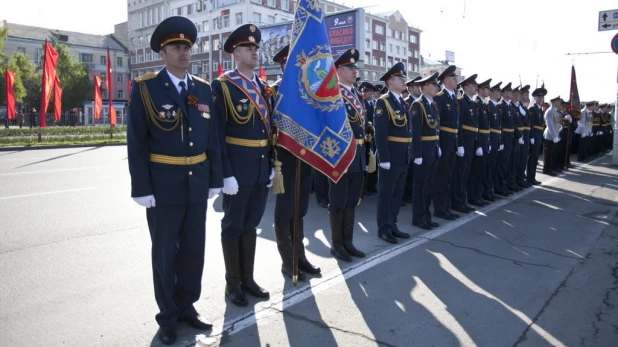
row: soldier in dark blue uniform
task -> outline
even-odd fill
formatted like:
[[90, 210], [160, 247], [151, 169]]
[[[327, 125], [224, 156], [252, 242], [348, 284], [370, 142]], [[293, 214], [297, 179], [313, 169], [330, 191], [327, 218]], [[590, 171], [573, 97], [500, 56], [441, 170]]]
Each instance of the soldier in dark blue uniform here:
[[532, 184], [525, 181], [525, 172], [528, 160], [527, 161], [530, 149], [530, 118], [528, 114], [527, 106], [529, 103], [529, 90], [530, 86], [526, 85], [519, 90], [521, 96], [517, 106], [521, 115], [521, 123], [522, 125], [521, 130], [522, 136], [519, 141], [520, 145], [520, 151], [519, 156], [517, 159], [518, 162], [516, 176], [516, 184], [521, 187], [527, 188], [532, 186]]
[[137, 203], [147, 208], [146, 213], [152, 244], [152, 262], [155, 296], [160, 311], [155, 317], [160, 326], [159, 339], [165, 344], [173, 344], [176, 339], [176, 324], [178, 320], [183, 320], [196, 329], [211, 329], [211, 324], [201, 319], [193, 305], [200, 297], [204, 258], [207, 197], [217, 194], [223, 184], [221, 161], [221, 150], [216, 113], [212, 113], [213, 107], [211, 88], [207, 82], [187, 73], [191, 58], [191, 48], [196, 40], [197, 32], [195, 25], [189, 19], [174, 16], [166, 19], [155, 29], [150, 44], [152, 50], [159, 53], [166, 67], [157, 73], [143, 75], [134, 81], [131, 93], [128, 122], [128, 160], [132, 188], [131, 195]]
[[[421, 87], [417, 82], [423, 78], [420, 75], [406, 82], [407, 89], [409, 93], [408, 97], [403, 99], [410, 108], [413, 102], [418, 99], [421, 95]], [[404, 203], [412, 203], [413, 189], [413, 185], [414, 163], [412, 160], [409, 165], [408, 171], [405, 184], [404, 194], [402, 199]]]
[[458, 98], [458, 105], [461, 121], [462, 142], [460, 144], [464, 150], [464, 156], [457, 156], [452, 182], [451, 191], [451, 209], [466, 213], [475, 209], [467, 205], [468, 197], [467, 191], [473, 158], [478, 155], [483, 156], [483, 149], [477, 146], [478, 130], [478, 115], [480, 111], [478, 103], [474, 98], [476, 94], [477, 90], [476, 74], [473, 74], [460, 83], [465, 95]]
[[[304, 236], [304, 217], [307, 213], [311, 189], [311, 183], [312, 168], [284, 148], [277, 148], [277, 159], [282, 163], [281, 167], [285, 193], [276, 195], [274, 223], [275, 235], [278, 248], [282, 261], [281, 272], [289, 277], [293, 277], [293, 258], [294, 224], [296, 172], [299, 168], [300, 180], [299, 195], [298, 199], [299, 207], [299, 237], [296, 241], [298, 246], [298, 279], [302, 281], [306, 278], [304, 272], [315, 274], [320, 273], [320, 268], [313, 265], [307, 259], [303, 242]], [[289, 45], [285, 45], [273, 58], [273, 62], [280, 64], [282, 72], [288, 59]], [[281, 79], [272, 85], [274, 99], [279, 89]]]
[[529, 154], [526, 170], [526, 178], [528, 182], [534, 185], [539, 185], [542, 183], [536, 180], [536, 170], [540, 153], [541, 146], [543, 145], [543, 131], [544, 121], [543, 119], [544, 113], [542, 108], [544, 103], [544, 98], [548, 91], [543, 88], [538, 88], [533, 91], [532, 95], [536, 103], [528, 109], [531, 129], [530, 132], [530, 156]]
[[222, 207], [225, 213], [221, 222], [223, 252], [226, 270], [226, 295], [234, 305], [244, 306], [249, 304], [245, 292], [260, 298], [269, 298], [269, 293], [255, 282], [253, 275], [257, 233], [256, 229], [262, 218], [266, 205], [268, 189], [272, 184], [274, 170], [271, 166], [271, 129], [272, 91], [269, 86], [255, 75], [254, 71], [258, 63], [258, 52], [261, 33], [254, 24], [246, 24], [233, 31], [224, 43], [224, 50], [234, 55], [237, 68], [214, 80], [212, 84], [216, 110], [220, 116], [220, 132], [225, 141], [223, 163], [224, 182]]
[[[475, 106], [478, 111], [478, 132], [475, 144], [475, 155], [473, 159], [467, 186], [468, 198], [469, 203], [479, 207], [488, 205], [490, 201], [495, 201], [484, 190], [484, 181], [486, 176], [487, 164], [487, 159], [490, 152], [489, 148], [490, 126], [489, 114], [485, 100], [489, 97], [491, 78], [477, 85], [478, 94], [474, 100]], [[489, 199], [484, 200], [484, 196]]]
[[523, 138], [522, 133], [523, 129], [521, 112], [518, 105], [521, 96], [519, 87], [515, 87], [511, 93], [512, 97], [509, 101], [510, 103], [511, 113], [513, 118], [514, 132], [513, 145], [511, 149], [510, 165], [507, 177], [507, 186], [509, 190], [515, 191], [519, 191], [526, 187], [517, 185], [517, 175], [519, 168], [519, 159], [521, 146], [523, 143]]
[[497, 162], [498, 164], [498, 169], [495, 178], [495, 193], [505, 196], [511, 195], [514, 191], [514, 189], [508, 189], [509, 179], [509, 175], [511, 168], [511, 152], [513, 147], [514, 137], [514, 124], [513, 109], [511, 106], [512, 91], [511, 82], [501, 89], [503, 100], [499, 104], [499, 109], [502, 127], [501, 139], [502, 149], [498, 154]]
[[438, 159], [441, 154], [439, 143], [439, 109], [433, 99], [440, 89], [437, 83], [438, 72], [416, 81], [421, 87], [422, 95], [412, 103], [411, 112], [413, 135], [413, 155], [414, 159], [413, 192], [413, 217], [412, 224], [423, 229], [430, 230], [434, 227], [439, 227], [438, 223], [432, 222], [429, 208], [431, 201], [434, 178]]
[[500, 198], [496, 194], [496, 179], [498, 171], [497, 165], [498, 163], [498, 156], [503, 150], [504, 146], [502, 143], [501, 131], [502, 127], [501, 96], [501, 82], [497, 82], [490, 90], [490, 99], [487, 105], [488, 114], [490, 126], [490, 141], [488, 150], [489, 154], [487, 157], [487, 168], [484, 183], [484, 192], [483, 199], [488, 200], [496, 200]]
[[348, 120], [353, 131], [356, 144], [356, 154], [346, 172], [342, 175], [337, 183], [330, 181], [329, 196], [330, 201], [329, 208], [329, 214], [332, 238], [331, 254], [342, 261], [352, 261], [351, 256], [362, 257], [366, 255], [353, 245], [353, 232], [355, 224], [355, 208], [359, 203], [364, 185], [364, 179], [366, 168], [366, 144], [364, 123], [365, 119], [365, 112], [360, 95], [353, 85], [356, 79], [358, 66], [359, 51], [355, 49], [348, 49], [334, 62], [339, 79], [340, 88], [346, 109]]
[[456, 67], [452, 64], [438, 76], [438, 80], [443, 84], [444, 88], [434, 99], [437, 104], [440, 112], [440, 147], [443, 155], [438, 159], [436, 177], [434, 183], [435, 192], [433, 197], [434, 211], [434, 216], [445, 219], [450, 220], [456, 219], [460, 216], [451, 212], [451, 185], [456, 156], [464, 156], [464, 151], [462, 141], [462, 137], [460, 119], [458, 108], [457, 95], [455, 91], [457, 87], [457, 82]]
[[[367, 134], [371, 135], [373, 131], [374, 115], [375, 105], [376, 101], [374, 98], [375, 89], [373, 85], [367, 82], [362, 82], [360, 85], [360, 90], [362, 93], [363, 102], [366, 112], [365, 130]], [[368, 172], [366, 176], [365, 189], [365, 195], [371, 195], [377, 192], [377, 170], [370, 173]], [[369, 154], [375, 152], [375, 140], [372, 138], [369, 144], [367, 144], [368, 148], [371, 152], [368, 151], [368, 155], [367, 160], [369, 160]]]
[[379, 165], [377, 215], [378, 237], [389, 243], [399, 243], [395, 237], [404, 238], [410, 238], [409, 234], [399, 231], [397, 224], [397, 219], [401, 203], [408, 167], [412, 157], [412, 127], [409, 110], [401, 94], [406, 88], [406, 73], [404, 63], [398, 62], [379, 79], [385, 82], [389, 91], [378, 99], [375, 111], [375, 135]]

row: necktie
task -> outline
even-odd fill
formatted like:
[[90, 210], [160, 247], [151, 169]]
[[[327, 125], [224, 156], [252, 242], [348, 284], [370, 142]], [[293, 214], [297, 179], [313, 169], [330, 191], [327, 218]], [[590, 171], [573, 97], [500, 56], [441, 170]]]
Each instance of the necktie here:
[[404, 101], [402, 97], [401, 98], [400, 96], [399, 101], [401, 105], [402, 109], [406, 109], [406, 106]]
[[186, 88], [186, 84], [184, 81], [180, 81], [178, 85], [182, 88], [181, 89], [180, 94], [182, 101], [186, 103], [187, 101], [188, 92]]

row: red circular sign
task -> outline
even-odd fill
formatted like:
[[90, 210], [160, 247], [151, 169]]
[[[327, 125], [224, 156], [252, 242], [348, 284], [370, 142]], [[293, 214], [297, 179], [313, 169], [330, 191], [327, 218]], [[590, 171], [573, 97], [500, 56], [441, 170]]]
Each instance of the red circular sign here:
[[617, 34], [612, 38], [611, 42], [611, 46], [614, 53], [618, 54], [618, 34]]

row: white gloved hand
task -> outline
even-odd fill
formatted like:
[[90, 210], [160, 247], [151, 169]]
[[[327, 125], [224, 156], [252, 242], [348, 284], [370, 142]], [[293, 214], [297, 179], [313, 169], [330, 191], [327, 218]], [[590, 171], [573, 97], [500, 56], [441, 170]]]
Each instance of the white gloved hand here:
[[504, 145], [502, 143], [499, 148], [499, 151], [502, 151], [504, 149]]
[[480, 147], [479, 146], [476, 150], [476, 156], [483, 156], [483, 149]]
[[603, 132], [601, 131], [600, 130], [599, 135], [603, 135]]
[[587, 136], [587, 134], [586, 133], [582, 133], [581, 136], [581, 138], [586, 138]]
[[208, 194], [208, 199], [210, 199], [217, 196], [221, 192], [221, 188], [210, 188]]
[[572, 122], [572, 118], [571, 116], [567, 114], [565, 117], [565, 119], [571, 123]]
[[133, 200], [138, 204], [144, 207], [148, 208], [155, 207], [156, 203], [155, 199], [153, 195], [147, 195], [149, 196], [138, 197], [134, 197]]
[[491, 145], [489, 145], [488, 148], [488, 153], [490, 153], [492, 149]]
[[275, 172], [274, 168], [271, 168], [271, 172], [269, 178], [269, 183], [267, 184], [267, 188], [268, 188], [272, 187], [273, 183], [274, 175], [275, 177]]
[[560, 140], [560, 138], [558, 137], [554, 138], [553, 141], [554, 143], [558, 143]]
[[441, 149], [442, 148], [438, 147], [438, 157], [441, 157], [442, 154]]
[[379, 165], [382, 169], [387, 170], [389, 170], [391, 166], [390, 163], [391, 162], [386, 162], [382, 163], [382, 161]]
[[422, 165], [422, 158], [415, 158], [414, 160], [414, 164], [418, 165]]
[[458, 146], [460, 147], [457, 147], [457, 156], [462, 157], [464, 156], [464, 148], [462, 146]]
[[239, 189], [238, 183], [234, 176], [230, 176], [232, 177], [224, 178], [224, 186], [222, 189], [223, 194], [233, 195], [237, 194]]
[[524, 141], [523, 136], [519, 138], [519, 141], [518, 139], [519, 144], [523, 145], [524, 143]]
[[530, 144], [534, 145], [535, 142], [534, 138], [531, 138], [530, 140]]

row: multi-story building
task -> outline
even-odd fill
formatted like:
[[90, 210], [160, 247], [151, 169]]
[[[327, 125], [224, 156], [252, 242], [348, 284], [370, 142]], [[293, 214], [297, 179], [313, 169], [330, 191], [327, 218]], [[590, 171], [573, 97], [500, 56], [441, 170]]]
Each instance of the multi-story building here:
[[[146, 73], [158, 71], [163, 66], [159, 56], [150, 50], [149, 44], [152, 33], [158, 24], [165, 18], [172, 15], [183, 15], [193, 20], [198, 30], [198, 38], [193, 50], [191, 73], [211, 81], [217, 74], [221, 63], [223, 71], [233, 69], [233, 56], [222, 50], [223, 44], [231, 32], [240, 25], [250, 23], [258, 25], [262, 30], [261, 57], [260, 61], [271, 83], [282, 75], [278, 67], [270, 59], [279, 48], [288, 43], [289, 37], [289, 29], [294, 16], [295, 0], [207, 0], [203, 1], [187, 0], [128, 0], [128, 37], [131, 62], [131, 77], [135, 78]], [[331, 1], [320, 1], [326, 16], [340, 16], [343, 20], [327, 21], [327, 28], [335, 30], [344, 22], [352, 23], [352, 27], [345, 30], [343, 49], [352, 42], [361, 54], [361, 79], [377, 82], [381, 75], [396, 62], [402, 61], [406, 65], [409, 76], [419, 75], [420, 57], [420, 30], [409, 25], [399, 12], [376, 15], [368, 14], [362, 9], [354, 9]], [[342, 53], [332, 50], [335, 57]]]
[[[449, 62], [445, 60], [441, 61], [434, 60], [427, 58], [422, 58], [421, 76], [426, 77], [437, 72], [437, 73], [441, 73], [450, 66]], [[456, 73], [458, 77], [458, 82], [461, 82], [466, 77], [462, 75], [460, 66], [456, 68]]]

